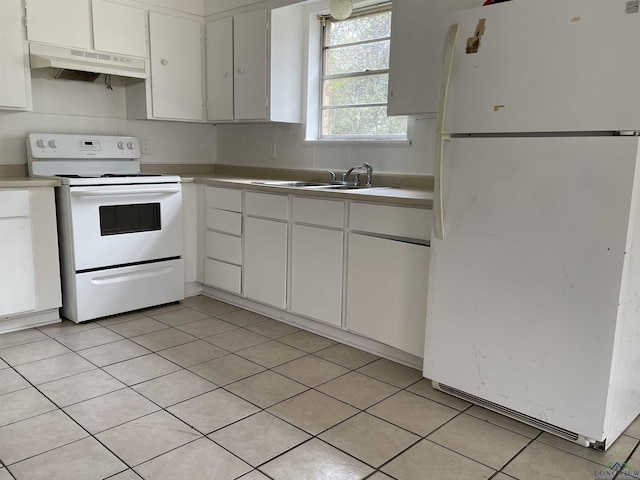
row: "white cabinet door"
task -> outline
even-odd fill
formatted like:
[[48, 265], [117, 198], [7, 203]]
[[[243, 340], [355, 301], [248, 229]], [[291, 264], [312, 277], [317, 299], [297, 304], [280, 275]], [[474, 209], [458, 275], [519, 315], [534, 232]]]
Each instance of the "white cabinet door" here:
[[147, 57], [146, 39], [145, 10], [111, 2], [107, 0], [92, 0], [93, 36], [95, 49], [100, 51], [142, 57]]
[[247, 298], [261, 302], [282, 309], [286, 308], [287, 253], [287, 233], [288, 227], [286, 223], [249, 217], [245, 221], [244, 270], [244, 293]]
[[26, 0], [27, 24], [27, 35], [29, 41], [39, 42], [84, 49], [91, 49], [91, 13], [90, 0]]
[[3, 240], [0, 244], [0, 287], [0, 317], [32, 310], [36, 308], [36, 301], [32, 243], [30, 220], [26, 218], [5, 218], [0, 220], [0, 236]]
[[292, 234], [291, 311], [341, 327], [342, 319], [343, 237], [343, 231], [301, 225], [294, 225]]
[[422, 358], [424, 350], [424, 337], [426, 312], [429, 247], [398, 241], [350, 233], [349, 238], [347, 270], [346, 325], [348, 329]]
[[206, 28], [206, 51], [207, 73], [207, 119], [211, 121], [222, 120], [234, 120], [234, 74], [233, 51], [233, 16], [207, 23]]
[[233, 37], [234, 41], [234, 108], [236, 120], [263, 119], [267, 118], [267, 108], [266, 104], [267, 92], [267, 44], [266, 33], [267, 11], [263, 9], [236, 15], [234, 19]]
[[0, 5], [0, 108], [19, 109], [30, 109], [30, 81], [23, 40], [22, 9], [20, 0], [3, 0]]
[[441, 70], [446, 36], [448, 31], [446, 15], [452, 11], [479, 6], [480, 2], [476, 0], [393, 0], [390, 60], [388, 115], [401, 115], [437, 112]]
[[201, 36], [202, 24], [196, 21], [153, 12], [149, 12], [152, 112], [153, 118], [192, 120], [203, 120], [202, 94], [203, 90], [202, 49]]

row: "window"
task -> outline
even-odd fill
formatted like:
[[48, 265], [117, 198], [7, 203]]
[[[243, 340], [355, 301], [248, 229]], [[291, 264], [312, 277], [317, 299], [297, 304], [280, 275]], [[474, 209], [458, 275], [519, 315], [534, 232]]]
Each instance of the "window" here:
[[319, 139], [406, 139], [407, 119], [402, 117], [387, 117], [388, 76], [391, 23], [391, 6], [379, 7], [355, 11], [350, 18], [340, 21], [328, 16], [321, 17], [324, 26], [322, 30], [322, 64], [319, 129]]

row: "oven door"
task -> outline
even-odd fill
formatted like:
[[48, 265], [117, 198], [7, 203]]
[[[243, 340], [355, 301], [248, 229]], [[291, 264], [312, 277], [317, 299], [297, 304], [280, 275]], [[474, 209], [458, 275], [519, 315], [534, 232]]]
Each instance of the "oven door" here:
[[148, 184], [69, 187], [69, 201], [75, 270], [80, 271], [104, 267], [129, 265], [134, 263], [181, 257], [183, 251], [182, 199], [181, 184]]

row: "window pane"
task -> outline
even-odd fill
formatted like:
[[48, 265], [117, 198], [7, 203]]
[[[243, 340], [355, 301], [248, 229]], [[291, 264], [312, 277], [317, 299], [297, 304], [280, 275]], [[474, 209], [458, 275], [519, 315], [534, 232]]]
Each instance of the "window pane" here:
[[390, 37], [391, 23], [391, 11], [387, 11], [361, 17], [356, 17], [342, 21], [330, 21], [327, 25], [327, 35], [326, 44], [331, 46], [348, 43], [352, 43], [381, 38]]
[[388, 73], [368, 76], [350, 77], [327, 80], [324, 82], [323, 95], [323, 106], [357, 105], [377, 103], [383, 104], [387, 104], [388, 86]]
[[383, 40], [383, 41], [337, 48], [326, 50], [325, 67], [325, 75], [332, 75], [359, 72], [364, 72], [368, 70], [385, 70], [389, 68], [389, 58], [390, 40]]
[[377, 107], [360, 107], [337, 109], [323, 110], [323, 137], [334, 136], [353, 136], [357, 137], [376, 136], [406, 136], [407, 121], [406, 118], [394, 117], [387, 117], [386, 110], [386, 106]]

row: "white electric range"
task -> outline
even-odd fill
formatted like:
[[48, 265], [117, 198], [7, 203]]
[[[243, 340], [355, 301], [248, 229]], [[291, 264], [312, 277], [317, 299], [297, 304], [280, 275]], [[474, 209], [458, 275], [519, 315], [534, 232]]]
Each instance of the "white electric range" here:
[[178, 176], [140, 173], [140, 143], [135, 137], [119, 136], [52, 134], [32, 133], [26, 138], [29, 175], [59, 178], [63, 185], [56, 189], [56, 198], [63, 296], [62, 315], [75, 323], [184, 299], [183, 237], [181, 184]]

